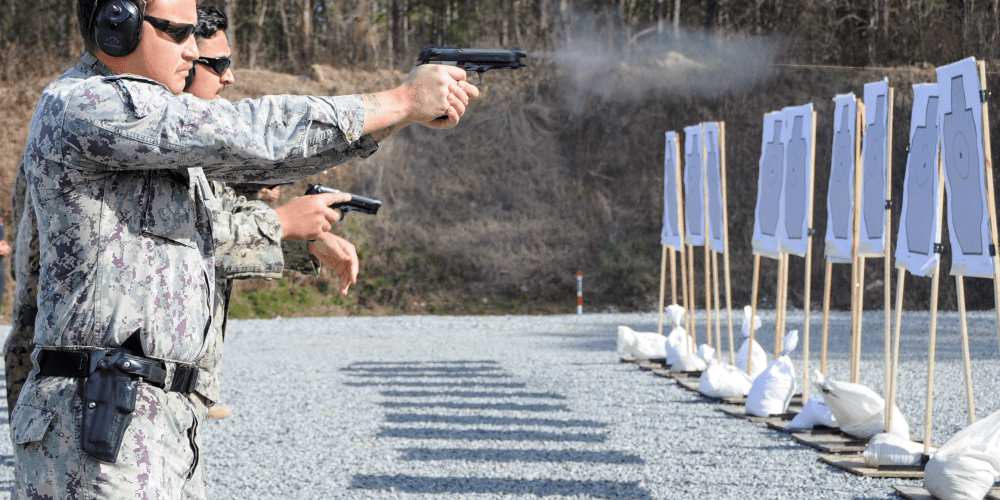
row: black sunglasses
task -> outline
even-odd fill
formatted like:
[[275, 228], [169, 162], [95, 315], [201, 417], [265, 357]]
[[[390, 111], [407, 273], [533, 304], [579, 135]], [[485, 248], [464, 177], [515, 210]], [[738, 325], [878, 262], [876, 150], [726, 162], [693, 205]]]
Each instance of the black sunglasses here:
[[166, 34], [177, 43], [180, 44], [192, 36], [196, 28], [195, 24], [180, 24], [167, 20], [146, 15], [145, 18], [154, 28]]
[[212, 58], [202, 57], [193, 60], [193, 62], [203, 64], [220, 76], [224, 75], [231, 65], [231, 57], [224, 57]]

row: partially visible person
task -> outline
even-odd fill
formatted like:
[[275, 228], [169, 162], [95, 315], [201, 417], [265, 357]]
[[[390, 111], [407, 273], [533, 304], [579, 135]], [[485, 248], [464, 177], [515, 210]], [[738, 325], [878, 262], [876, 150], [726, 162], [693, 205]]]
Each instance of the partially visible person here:
[[[285, 207], [274, 210], [263, 202], [276, 200], [280, 192], [280, 185], [261, 188], [258, 193], [241, 197], [239, 190], [228, 187], [224, 182], [212, 181], [212, 193], [219, 199], [222, 210], [213, 215], [213, 232], [216, 248], [247, 257], [240, 260], [237, 269], [217, 267], [216, 276], [218, 296], [215, 302], [214, 325], [216, 339], [198, 365], [212, 388], [211, 397], [213, 402], [218, 401], [222, 352], [234, 275], [242, 278], [273, 278], [281, 276], [259, 269], [255, 270], [257, 253], [266, 252], [270, 242], [266, 237], [244, 239], [234, 245], [232, 241], [234, 235], [242, 231], [267, 234], [268, 230], [261, 227], [281, 223], [278, 211], [284, 212]], [[209, 100], [219, 98], [225, 87], [235, 83], [235, 76], [231, 69], [231, 51], [226, 33], [228, 22], [226, 15], [215, 6], [198, 5], [198, 22], [194, 34], [201, 58], [196, 60], [187, 78], [184, 91], [200, 98]], [[317, 275], [320, 261], [331, 266], [340, 274], [343, 285], [340, 292], [346, 295], [348, 287], [357, 281], [358, 259], [355, 247], [349, 242], [333, 234], [323, 232], [312, 245], [284, 240], [282, 244], [286, 269]], [[208, 412], [208, 418], [219, 419], [230, 416], [230, 408], [213, 404]], [[256, 185], [240, 184], [254, 189]], [[257, 202], [249, 196], [262, 199]], [[296, 216], [290, 213], [286, 218]]]
[[[209, 347], [215, 296], [215, 268], [234, 256], [218, 253], [213, 243], [212, 216], [220, 210], [207, 179], [268, 184], [292, 182], [353, 158], [373, 154], [380, 139], [414, 122], [434, 128], [454, 127], [478, 92], [460, 68], [420, 66], [396, 89], [358, 97], [272, 96], [235, 104], [172, 94], [180, 91], [199, 50], [191, 37], [197, 20], [194, 0], [77, 0], [78, 20], [87, 50], [77, 65], [44, 90], [36, 109], [22, 162], [39, 232], [40, 263], [32, 372], [22, 389], [10, 421], [19, 491], [28, 498], [184, 498], [198, 464], [197, 436], [204, 414], [199, 410], [195, 366]], [[317, 195], [295, 199], [309, 215], [281, 224], [270, 238], [315, 239], [340, 217], [326, 206], [347, 197]], [[257, 256], [266, 269], [278, 268], [281, 254], [272, 250]], [[118, 407], [131, 419], [101, 418]]]

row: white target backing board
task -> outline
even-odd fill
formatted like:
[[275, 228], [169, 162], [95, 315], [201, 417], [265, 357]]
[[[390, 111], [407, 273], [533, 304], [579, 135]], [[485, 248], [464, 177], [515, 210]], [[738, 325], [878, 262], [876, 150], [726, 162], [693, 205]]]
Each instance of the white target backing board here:
[[827, 222], [825, 255], [828, 262], [839, 263], [852, 263], [855, 166], [856, 160], [857, 100], [853, 93], [836, 96], [833, 100], [835, 104], [834, 113], [834, 132], [831, 170], [827, 200]]
[[680, 218], [682, 214], [679, 204], [681, 200], [678, 189], [680, 184], [679, 175], [680, 171], [678, 134], [672, 131], [666, 133], [665, 159], [664, 166], [664, 201], [663, 228], [661, 232], [661, 244], [677, 249], [681, 248], [683, 244], [683, 236], [680, 231]]
[[780, 209], [782, 186], [784, 179], [784, 167], [785, 145], [782, 141], [782, 129], [785, 119], [782, 111], [775, 111], [764, 116], [761, 155], [759, 163], [759, 176], [752, 245], [753, 253], [775, 259], [780, 259], [780, 228], [782, 213]]
[[910, 145], [905, 173], [902, 204], [895, 254], [897, 268], [905, 269], [915, 276], [930, 277], [940, 259], [940, 255], [934, 251], [935, 244], [941, 241], [941, 214], [937, 209], [941, 195], [938, 191], [939, 179], [938, 173], [939, 143], [938, 111], [939, 99], [937, 84], [918, 84], [913, 86], [914, 100], [911, 117]]
[[722, 186], [721, 162], [722, 154], [718, 122], [706, 122], [701, 125], [704, 136], [705, 152], [705, 187], [708, 209], [707, 213], [709, 225], [708, 243], [710, 249], [720, 254], [725, 252], [724, 237], [724, 224], [725, 219]]
[[704, 151], [703, 132], [700, 124], [693, 126], [685, 127], [684, 168], [684, 207], [686, 244], [690, 246], [701, 246], [706, 244], [705, 232], [704, 182]]
[[885, 257], [885, 240], [886, 190], [888, 159], [890, 100], [888, 79], [882, 81], [865, 84], [864, 89], [865, 114], [864, 119], [866, 124], [862, 144], [862, 166], [861, 211], [859, 236], [858, 255], [868, 257]]
[[939, 123], [942, 140], [941, 151], [945, 175], [947, 212], [952, 256], [951, 275], [980, 277], [992, 277], [994, 273], [993, 262], [989, 252], [991, 241], [985, 175], [985, 159], [979, 74], [973, 57], [937, 69], [938, 85], [940, 98], [938, 110]]
[[811, 103], [801, 106], [783, 108], [784, 122], [782, 128], [782, 141], [785, 145], [784, 170], [784, 179], [781, 197], [782, 221], [780, 228], [780, 251], [786, 253], [805, 256], [808, 247], [810, 223], [809, 210], [812, 205], [812, 190], [813, 106]]

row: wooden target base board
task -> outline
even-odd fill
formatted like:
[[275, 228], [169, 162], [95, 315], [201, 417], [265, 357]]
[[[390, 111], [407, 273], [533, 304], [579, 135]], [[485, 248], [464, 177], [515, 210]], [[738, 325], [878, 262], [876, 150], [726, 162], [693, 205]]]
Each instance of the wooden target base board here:
[[687, 376], [679, 375], [687, 372], [674, 372], [670, 375], [676, 380], [679, 385], [692, 392], [700, 392], [700, 372], [695, 372], [698, 376]]
[[[904, 498], [908, 500], [937, 500], [928, 491], [923, 488], [918, 486], [902, 485], [894, 485], [893, 488]], [[995, 486], [986, 497], [987, 500], [1000, 500], [1000, 487]]]
[[734, 417], [744, 419], [756, 423], [785, 422], [791, 421], [800, 411], [801, 407], [797, 409], [789, 407], [789, 411], [783, 414], [773, 415], [766, 417], [762, 417], [746, 413], [745, 409], [745, 405], [740, 406], [732, 405], [723, 405], [718, 408], [721, 412]]
[[865, 464], [864, 460], [861, 456], [825, 455], [821, 455], [818, 459], [822, 462], [859, 476], [879, 478], [923, 479], [924, 473], [924, 466], [886, 466], [870, 467]]
[[835, 433], [818, 433], [814, 431], [802, 432], [795, 432], [791, 434], [793, 438], [800, 443], [828, 454], [853, 454], [862, 453], [865, 449], [867, 445], [867, 440], [860, 439], [837, 430]]

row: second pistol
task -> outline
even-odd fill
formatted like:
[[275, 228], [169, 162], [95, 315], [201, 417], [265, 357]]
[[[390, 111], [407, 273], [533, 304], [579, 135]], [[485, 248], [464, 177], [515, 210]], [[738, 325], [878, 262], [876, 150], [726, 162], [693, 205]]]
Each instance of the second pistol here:
[[[376, 215], [382, 204], [380, 200], [374, 199], [352, 194], [350, 200], [346, 202], [335, 203], [329, 206], [342, 212], [341, 220], [345, 219], [349, 211], [358, 211], [365, 214]], [[309, 184], [307, 189], [304, 195], [312, 195], [324, 193], [341, 193], [342, 191], [319, 184]]]

